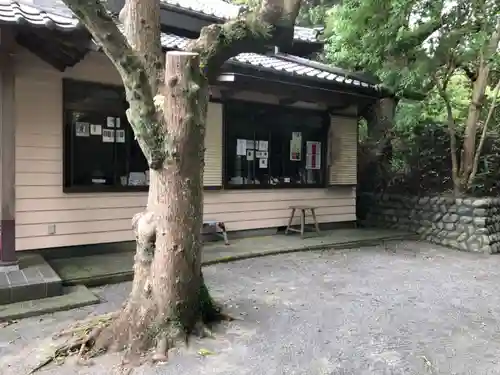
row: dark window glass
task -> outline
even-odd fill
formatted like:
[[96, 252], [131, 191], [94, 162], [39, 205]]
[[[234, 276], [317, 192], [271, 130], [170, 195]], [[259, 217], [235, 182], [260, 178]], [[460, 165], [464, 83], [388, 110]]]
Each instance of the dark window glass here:
[[324, 185], [325, 172], [324, 161], [326, 142], [326, 118], [324, 113], [313, 111], [243, 102], [227, 102], [225, 106], [225, 182], [227, 187], [316, 187]]
[[125, 111], [127, 107], [123, 89], [119, 87], [69, 80], [64, 80], [64, 104], [65, 140], [64, 144], [65, 160], [64, 187], [77, 190], [112, 190], [145, 189], [148, 183], [148, 167], [125, 115]]

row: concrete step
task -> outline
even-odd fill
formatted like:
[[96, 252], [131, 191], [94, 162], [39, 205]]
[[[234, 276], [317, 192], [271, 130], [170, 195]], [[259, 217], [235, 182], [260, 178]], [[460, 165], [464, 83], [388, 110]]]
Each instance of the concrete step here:
[[29, 254], [27, 255], [20, 255], [19, 260], [19, 270], [7, 272], [0, 272], [0, 305], [10, 304], [20, 302], [58, 296], [62, 294], [62, 283], [61, 279], [48, 263], [44, 259], [41, 255], [35, 254]]
[[62, 289], [62, 294], [58, 296], [14, 303], [5, 305], [0, 305], [0, 322], [10, 320], [26, 318], [60, 311], [64, 311], [72, 309], [100, 303], [100, 299], [85, 286], [79, 285], [80, 286], [66, 287]]

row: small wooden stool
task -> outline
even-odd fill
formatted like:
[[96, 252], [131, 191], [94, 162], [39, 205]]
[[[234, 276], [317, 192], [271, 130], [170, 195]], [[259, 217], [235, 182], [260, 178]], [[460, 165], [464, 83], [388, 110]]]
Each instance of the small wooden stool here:
[[227, 234], [226, 227], [224, 222], [220, 222], [213, 220], [205, 220], [203, 223], [203, 233], [207, 234], [209, 233], [214, 234], [218, 236], [223, 238], [226, 246], [229, 246], [229, 242]]
[[[308, 206], [290, 206], [291, 211], [291, 215], [288, 224], [284, 234], [288, 234], [288, 232], [295, 232], [300, 233], [302, 238], [304, 238], [305, 224], [306, 211], [309, 210], [311, 211], [311, 214], [314, 221], [314, 229], [319, 236], [320, 231], [315, 212], [316, 207]], [[292, 223], [296, 210], [301, 210], [300, 225], [300, 230], [291, 228]]]

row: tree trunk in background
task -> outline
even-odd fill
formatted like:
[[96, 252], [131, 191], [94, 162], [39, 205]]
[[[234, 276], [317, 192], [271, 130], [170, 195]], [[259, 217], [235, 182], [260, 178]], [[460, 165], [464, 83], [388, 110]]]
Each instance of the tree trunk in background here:
[[392, 153], [392, 148], [391, 144], [395, 113], [398, 102], [396, 98], [383, 98], [367, 108], [361, 115], [367, 120], [368, 142], [373, 145], [373, 149], [375, 156], [385, 158], [389, 161], [392, 155], [385, 153], [389, 148]]
[[478, 169], [476, 164], [479, 160], [479, 154], [476, 159], [476, 154], [481, 152], [480, 148], [476, 150], [476, 143], [477, 131], [481, 114], [484, 107], [484, 99], [489, 80], [493, 62], [489, 60], [497, 54], [500, 43], [500, 16], [497, 16], [496, 25], [495, 29], [490, 38], [486, 42], [481, 52], [479, 60], [479, 65], [477, 69], [477, 79], [472, 82], [472, 94], [465, 126], [464, 140], [462, 146], [462, 151], [460, 157], [460, 166], [458, 176], [454, 182], [456, 194], [463, 194], [469, 191], [473, 186], [475, 175], [474, 169]]
[[479, 120], [484, 104], [484, 97], [486, 89], [489, 72], [488, 66], [480, 68], [477, 80], [473, 84], [473, 89], [471, 103], [469, 104], [468, 115], [466, 120], [464, 136], [460, 158], [460, 165], [458, 173], [458, 177], [454, 182], [454, 190], [456, 195], [462, 195], [468, 191], [473, 186], [473, 178], [470, 178], [473, 170], [476, 150], [476, 145], [477, 131], [479, 124]]
[[383, 98], [374, 103], [361, 112], [360, 115], [367, 121], [368, 137], [363, 148], [364, 152], [358, 155], [358, 183], [359, 191], [367, 191], [372, 192], [375, 190], [386, 188], [379, 185], [384, 179], [386, 172], [390, 166], [392, 155], [392, 133], [396, 108], [398, 102], [396, 98]]

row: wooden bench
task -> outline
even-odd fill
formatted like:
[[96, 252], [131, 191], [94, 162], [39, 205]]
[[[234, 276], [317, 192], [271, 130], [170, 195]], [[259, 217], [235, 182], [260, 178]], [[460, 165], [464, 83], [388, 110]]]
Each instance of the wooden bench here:
[[224, 222], [220, 222], [211, 220], [205, 220], [203, 223], [203, 233], [206, 234], [214, 234], [224, 239], [225, 245], [228, 246], [229, 244], [226, 228]]
[[[305, 223], [306, 211], [309, 210], [313, 219], [314, 223], [314, 229], [319, 236], [320, 231], [315, 212], [316, 207], [308, 206], [290, 206], [289, 209], [291, 209], [291, 213], [288, 224], [284, 234], [288, 234], [290, 232], [295, 232], [300, 233], [302, 238], [304, 238], [304, 233], [306, 224]], [[297, 210], [299, 210], [301, 214], [300, 219], [300, 229], [295, 229], [291, 227], [294, 216]]]

